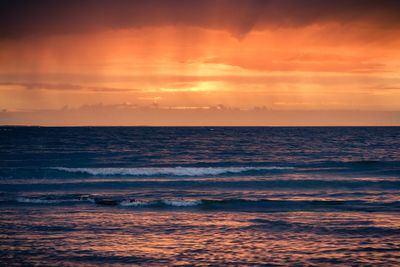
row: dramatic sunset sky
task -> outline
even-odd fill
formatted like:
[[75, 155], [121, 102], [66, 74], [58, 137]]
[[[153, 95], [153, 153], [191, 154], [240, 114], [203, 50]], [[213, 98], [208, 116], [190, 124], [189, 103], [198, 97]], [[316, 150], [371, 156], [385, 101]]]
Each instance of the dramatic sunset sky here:
[[0, 124], [75, 125], [400, 125], [400, 1], [378, 0], [180, 0], [67, 0], [63, 1], [45, 0], [2, 0], [0, 6]]

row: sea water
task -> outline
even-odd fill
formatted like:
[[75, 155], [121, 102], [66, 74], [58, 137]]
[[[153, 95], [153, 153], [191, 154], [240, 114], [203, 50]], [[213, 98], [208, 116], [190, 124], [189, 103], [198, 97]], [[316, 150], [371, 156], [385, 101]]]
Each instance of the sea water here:
[[400, 127], [324, 127], [320, 128], [304, 127], [273, 128], [269, 127], [90, 127], [0, 127], [0, 262], [2, 266], [32, 265], [43, 266], [92, 266], [96, 265], [135, 266], [395, 266], [400, 264]]

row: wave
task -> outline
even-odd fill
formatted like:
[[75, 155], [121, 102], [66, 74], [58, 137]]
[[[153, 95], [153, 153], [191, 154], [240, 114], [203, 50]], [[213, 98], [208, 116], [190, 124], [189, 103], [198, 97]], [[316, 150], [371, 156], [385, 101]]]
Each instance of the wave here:
[[63, 202], [65, 201], [59, 200], [54, 200], [48, 199], [36, 198], [18, 197], [16, 200], [17, 202], [22, 203], [43, 204], [54, 204]]
[[200, 205], [203, 203], [202, 200], [172, 200], [162, 199], [164, 200], [155, 201], [151, 201], [131, 200], [124, 200], [118, 203], [119, 205], [127, 207], [134, 206], [132, 207], [149, 206], [158, 206], [163, 205], [167, 206], [180, 207], [191, 207]]
[[242, 173], [252, 171], [279, 170], [291, 170], [295, 167], [289, 167], [271, 166], [269, 167], [162, 167], [125, 168], [74, 168], [58, 167], [50, 168], [55, 170], [60, 171], [72, 173], [80, 173], [92, 175], [111, 176], [150, 176], [163, 175], [167, 176], [171, 175], [178, 176], [213, 176], [227, 174], [231, 174]]
[[60, 196], [56, 196], [48, 195], [50, 196], [30, 197], [18, 197], [14, 200], [18, 203], [37, 204], [56, 204], [65, 203], [82, 202], [86, 202], [95, 203], [95, 199], [91, 197], [86, 195], [74, 195]]
[[124, 200], [120, 202], [119, 205], [126, 207], [131, 207], [148, 206], [152, 204], [152, 203], [147, 201], [133, 200]]
[[21, 180], [32, 180], [37, 179], [41, 181], [48, 179], [54, 180], [65, 179], [101, 178], [126, 177], [163, 178], [200, 178], [224, 176], [233, 176], [237, 177], [242, 176], [269, 176], [272, 174], [292, 174], [294, 173], [302, 175], [332, 175], [344, 177], [354, 176], [371, 177], [398, 178], [400, 174], [400, 161], [326, 161], [304, 162], [264, 162], [254, 161], [245, 165], [240, 162], [202, 163], [193, 163], [192, 165], [174, 166], [137, 166], [133, 167], [105, 165], [106, 166], [55, 166], [51, 167], [41, 166], [13, 167], [0, 167], [0, 182], [9, 182]]
[[64, 198], [60, 197], [43, 196], [41, 197], [18, 197], [15, 199], [17, 203], [51, 205], [73, 203], [77, 202], [91, 204], [98, 206], [110, 206], [132, 208], [161, 209], [181, 209], [197, 209], [211, 211], [234, 211], [257, 212], [279, 212], [302, 211], [353, 211], [376, 212], [382, 211], [391, 212], [400, 212], [400, 202], [396, 201], [390, 202], [373, 202], [361, 200], [288, 200], [266, 199], [244, 199], [240, 198], [226, 199], [153, 199], [154, 200], [144, 199], [103, 197], [95, 196], [78, 196], [74, 198], [68, 197]]
[[197, 206], [202, 204], [204, 202], [201, 200], [185, 200], [187, 201], [181, 200], [163, 200], [162, 202], [166, 205], [168, 205], [178, 207], [184, 207]]
[[77, 202], [81, 202], [92, 203], [101, 206], [111, 206], [134, 207], [159, 207], [163, 206], [180, 207], [192, 207], [201, 205], [207, 202], [207, 200], [194, 200], [172, 199], [149, 200], [127, 199], [123, 199], [103, 197], [91, 196], [78, 196], [75, 198], [67, 197], [63, 198], [51, 196], [41, 196], [39, 197], [18, 197], [14, 200], [18, 203], [33, 204], [56, 204]]

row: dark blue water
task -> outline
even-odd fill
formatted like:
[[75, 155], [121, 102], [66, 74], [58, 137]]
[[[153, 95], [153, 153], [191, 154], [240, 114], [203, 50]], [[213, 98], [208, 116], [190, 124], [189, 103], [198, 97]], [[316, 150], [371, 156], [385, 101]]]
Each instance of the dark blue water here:
[[220, 127], [177, 128], [129, 127], [70, 127], [54, 128], [32, 127], [0, 127], [0, 261], [9, 265], [113, 265], [134, 264], [146, 266], [180, 265], [185, 266], [200, 265], [265, 266], [265, 264], [284, 266], [297, 263], [301, 265], [395, 265], [400, 262], [400, 127], [280, 128]]

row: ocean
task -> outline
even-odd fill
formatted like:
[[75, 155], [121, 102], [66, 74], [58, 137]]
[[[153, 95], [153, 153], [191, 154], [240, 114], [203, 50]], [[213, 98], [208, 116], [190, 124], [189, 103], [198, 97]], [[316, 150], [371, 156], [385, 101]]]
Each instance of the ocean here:
[[400, 266], [400, 127], [0, 127], [0, 266], [289, 266]]

